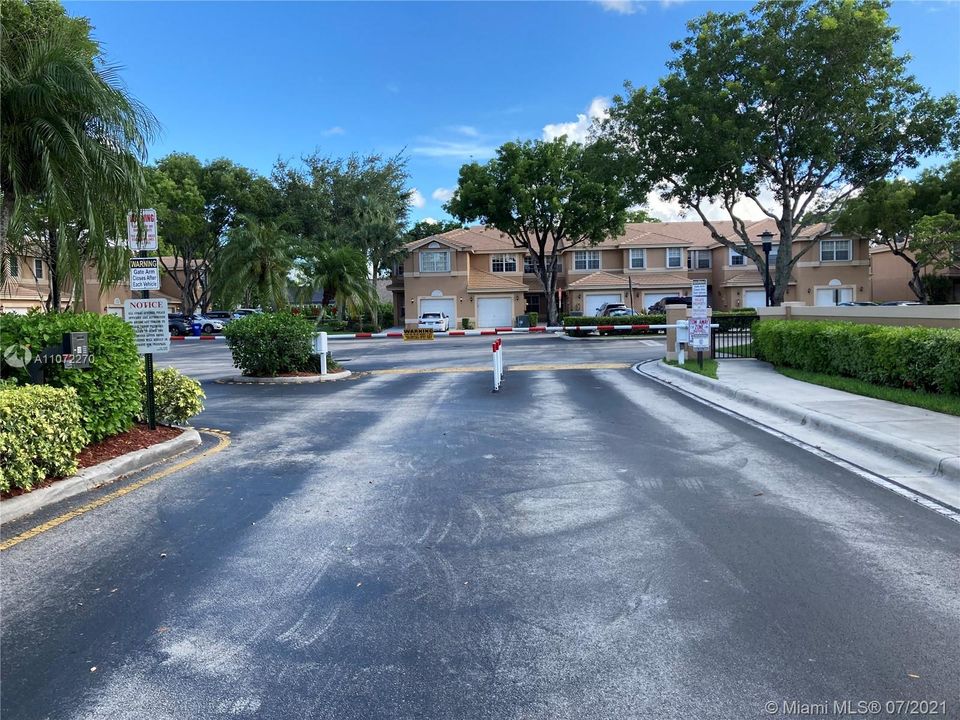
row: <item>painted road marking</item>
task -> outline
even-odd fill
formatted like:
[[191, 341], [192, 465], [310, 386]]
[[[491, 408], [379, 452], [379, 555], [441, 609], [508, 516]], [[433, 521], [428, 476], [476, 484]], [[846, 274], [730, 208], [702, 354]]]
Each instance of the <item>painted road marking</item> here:
[[103, 506], [113, 501], [160, 479], [186, 468], [209, 456], [220, 452], [230, 445], [230, 440], [224, 432], [204, 428], [205, 432], [215, 435], [218, 439], [218, 444], [202, 453], [171, 466], [138, 481], [125, 486], [94, 501], [70, 511], [21, 533], [0, 543], [0, 552], [5, 551], [31, 538], [46, 532], [79, 516]]
[[[633, 363], [607, 363], [596, 362], [592, 363], [560, 364], [544, 364], [508, 365], [506, 369], [509, 372], [525, 372], [563, 370], [627, 369], [631, 368]], [[490, 372], [490, 368], [486, 366], [464, 366], [460, 367], [412, 368], [398, 368], [373, 370], [367, 372], [371, 375], [396, 375], [442, 373], [465, 373]]]
[[660, 347], [666, 343], [664, 342], [660, 342], [652, 340], [641, 340], [640, 342], [645, 345], [655, 347]]

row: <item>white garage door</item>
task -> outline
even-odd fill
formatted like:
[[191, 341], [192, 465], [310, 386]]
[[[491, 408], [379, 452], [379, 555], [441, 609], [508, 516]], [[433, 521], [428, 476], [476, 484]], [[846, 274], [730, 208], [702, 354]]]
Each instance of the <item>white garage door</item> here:
[[766, 303], [765, 290], [745, 290], [743, 296], [743, 301], [742, 306], [757, 309], [755, 308], [765, 307]]
[[455, 309], [455, 299], [430, 298], [430, 299], [420, 299], [420, 314], [427, 312], [440, 312], [444, 313], [450, 318], [449, 323], [451, 329], [456, 326]]
[[847, 287], [837, 287], [835, 288], [820, 288], [816, 289], [815, 302], [816, 306], [833, 306], [842, 302], [853, 302], [853, 288]]
[[623, 301], [622, 294], [618, 293], [612, 294], [586, 294], [584, 297], [584, 316], [595, 316], [600, 306], [606, 303], [618, 303]]
[[512, 311], [513, 307], [512, 297], [477, 298], [477, 324], [480, 328], [513, 327]]
[[680, 291], [671, 291], [664, 293], [643, 293], [643, 312], [647, 312], [652, 305], [667, 297], [671, 297], [684, 296]]

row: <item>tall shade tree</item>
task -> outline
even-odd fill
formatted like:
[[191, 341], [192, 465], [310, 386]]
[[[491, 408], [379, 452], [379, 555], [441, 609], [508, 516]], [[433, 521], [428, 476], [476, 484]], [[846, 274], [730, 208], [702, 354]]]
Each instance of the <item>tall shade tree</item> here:
[[421, 220], [416, 223], [407, 230], [404, 235], [404, 243], [412, 242], [443, 233], [462, 228], [464, 223], [451, 220], [443, 220], [437, 221]]
[[[772, 300], [781, 303], [794, 265], [831, 227], [817, 223], [850, 195], [881, 178], [918, 164], [918, 158], [957, 144], [957, 97], [932, 98], [907, 71], [907, 58], [893, 53], [898, 32], [889, 23], [885, 0], [817, 0], [813, 2], [759, 2], [750, 13], [709, 13], [689, 23], [687, 38], [671, 45], [676, 57], [668, 63], [668, 73], [653, 89], [626, 87], [626, 95], [616, 97], [603, 133], [633, 158], [634, 171], [660, 187], [663, 197], [694, 211], [718, 242], [747, 254], [764, 275], [767, 269], [755, 238], [749, 236], [745, 208], [774, 220], [779, 233]], [[720, 230], [708, 212], [718, 202], [733, 223], [732, 235]], [[794, 241], [802, 235], [814, 239], [802, 252], [795, 252]]]
[[227, 241], [218, 263], [213, 269], [217, 290], [216, 299], [223, 307], [238, 303], [246, 307], [269, 306], [280, 308], [287, 304], [288, 276], [293, 267], [293, 257], [292, 238], [281, 230], [276, 221], [259, 221], [253, 218], [241, 218], [241, 224], [227, 231]]
[[251, 171], [223, 158], [204, 163], [190, 154], [174, 153], [163, 158], [147, 170], [149, 190], [148, 201], [157, 211], [162, 253], [161, 264], [180, 290], [183, 312], [190, 314], [198, 308], [206, 310], [218, 290], [217, 283], [223, 276], [214, 272], [226, 248], [228, 231], [240, 224], [241, 216], [264, 221], [274, 219], [278, 204], [274, 189], [267, 179], [257, 176]]
[[83, 19], [68, 18], [57, 2], [7, 2], [0, 31], [0, 188], [3, 196], [0, 211], [0, 280], [5, 279], [8, 248], [20, 251], [27, 214], [44, 213], [44, 234], [50, 247], [48, 254], [52, 259], [50, 307], [59, 310], [64, 277], [58, 264], [63, 236], [82, 235], [89, 255], [82, 260], [94, 262], [104, 282], [112, 280], [110, 268], [99, 264], [99, 259], [109, 256], [106, 246], [112, 242], [125, 209], [140, 205], [144, 184], [141, 162], [146, 158], [147, 145], [157, 130], [157, 121], [121, 84], [116, 66], [107, 64], [89, 35], [89, 27]]
[[596, 245], [609, 236], [621, 233], [636, 190], [630, 188], [619, 171], [620, 164], [608, 145], [602, 142], [586, 145], [570, 142], [563, 136], [551, 141], [508, 142], [499, 148], [495, 157], [485, 164], [471, 163], [461, 166], [457, 190], [444, 209], [463, 222], [479, 221], [498, 230], [510, 238], [516, 248], [523, 250], [532, 257], [535, 271], [546, 296], [549, 323], [554, 326], [558, 321], [558, 308], [555, 294], [560, 255], [571, 248], [581, 245]]
[[[408, 178], [405, 159], [400, 156], [386, 157], [377, 154], [366, 156], [352, 155], [346, 159], [326, 157], [315, 153], [303, 158], [300, 168], [281, 161], [274, 169], [273, 178], [284, 200], [285, 214], [289, 227], [300, 237], [306, 267], [316, 264], [322, 254], [328, 252], [331, 246], [346, 246], [355, 248], [363, 253], [369, 268], [369, 283], [372, 287], [401, 254], [409, 209], [410, 191], [405, 188]], [[374, 304], [371, 311], [376, 324], [378, 307]]]
[[877, 181], [869, 185], [861, 194], [845, 203], [833, 224], [838, 230], [870, 238], [871, 244], [884, 246], [910, 266], [911, 272], [908, 287], [922, 303], [930, 303], [930, 293], [922, 273], [948, 268], [960, 263], [960, 239], [957, 234], [960, 215], [960, 159], [955, 159], [945, 167], [926, 171], [915, 181], [901, 179]]

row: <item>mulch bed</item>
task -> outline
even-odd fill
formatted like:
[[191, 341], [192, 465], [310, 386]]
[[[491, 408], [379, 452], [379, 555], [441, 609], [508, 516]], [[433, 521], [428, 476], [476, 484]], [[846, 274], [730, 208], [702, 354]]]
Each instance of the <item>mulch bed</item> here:
[[179, 436], [183, 431], [178, 428], [159, 425], [155, 431], [151, 431], [146, 424], [136, 424], [128, 430], [109, 437], [97, 443], [89, 445], [81, 451], [78, 457], [78, 464], [81, 469], [89, 467], [134, 451], [146, 448], [158, 443], [173, 439]]
[[[127, 430], [85, 447], [78, 456], [78, 465], [80, 469], [87, 468], [105, 461], [110, 460], [130, 452], [147, 448], [153, 445], [176, 438], [182, 433], [183, 429], [159, 425], [155, 431], [151, 431], [146, 424], [139, 423]], [[10, 491], [0, 494], [0, 499], [6, 499], [25, 493], [23, 489], [15, 488]], [[49, 478], [33, 487], [35, 489], [48, 486], [63, 477]]]

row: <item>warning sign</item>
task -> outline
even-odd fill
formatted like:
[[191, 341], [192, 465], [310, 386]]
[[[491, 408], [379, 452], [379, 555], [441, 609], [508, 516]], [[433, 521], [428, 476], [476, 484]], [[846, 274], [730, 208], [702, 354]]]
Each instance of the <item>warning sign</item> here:
[[433, 328], [414, 328], [412, 329], [405, 329], [403, 337], [405, 341], [411, 341], [434, 340], [435, 338]]
[[155, 209], [142, 209], [139, 214], [132, 212], [128, 214], [127, 222], [128, 232], [128, 245], [131, 250], [136, 252], [157, 250], [158, 246], [157, 215]]
[[132, 258], [129, 260], [130, 278], [130, 287], [131, 291], [147, 291], [160, 289], [160, 283], [159, 260], [155, 257], [149, 258]]
[[124, 317], [127, 322], [132, 325], [136, 336], [137, 349], [140, 354], [169, 352], [170, 338], [168, 318], [168, 304], [166, 299], [131, 299], [124, 302]]

